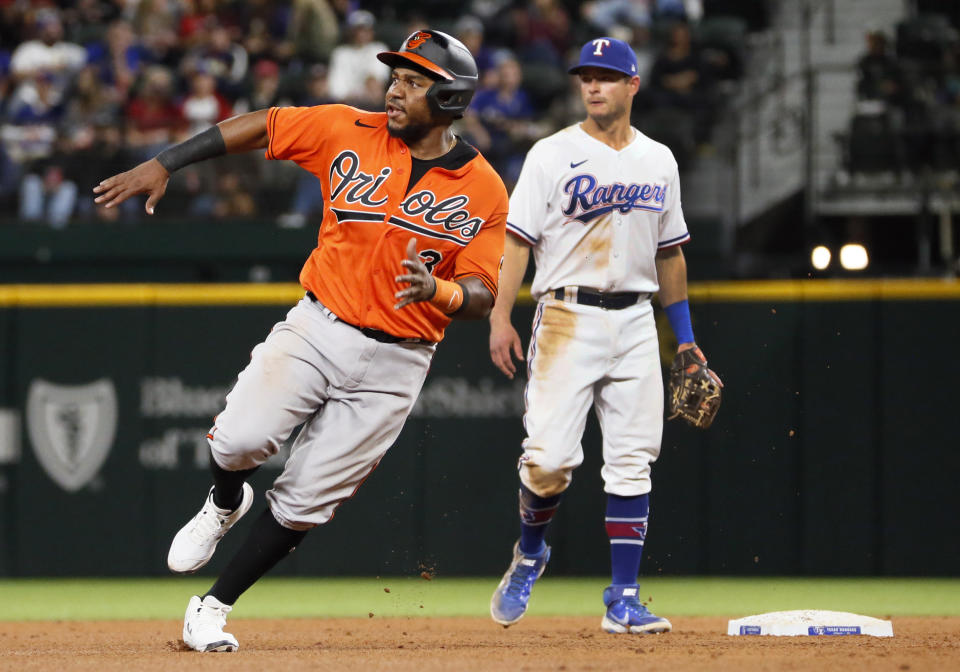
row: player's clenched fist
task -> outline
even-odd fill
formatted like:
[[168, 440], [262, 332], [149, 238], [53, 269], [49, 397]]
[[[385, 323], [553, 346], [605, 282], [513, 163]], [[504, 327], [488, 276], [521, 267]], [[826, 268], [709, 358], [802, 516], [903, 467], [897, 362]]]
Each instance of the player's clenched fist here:
[[148, 194], [145, 209], [147, 213], [152, 215], [156, 204], [164, 194], [169, 180], [170, 175], [158, 160], [154, 158], [142, 163], [130, 170], [110, 177], [99, 183], [93, 190], [98, 195], [94, 200], [97, 204], [102, 204], [107, 208], [113, 207], [133, 196], [144, 193]]

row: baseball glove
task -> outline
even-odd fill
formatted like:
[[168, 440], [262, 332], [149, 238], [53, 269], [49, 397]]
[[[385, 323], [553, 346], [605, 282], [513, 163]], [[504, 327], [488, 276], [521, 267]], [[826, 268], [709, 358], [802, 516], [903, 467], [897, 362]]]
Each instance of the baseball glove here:
[[719, 409], [721, 401], [721, 385], [719, 380], [711, 370], [707, 368], [707, 361], [699, 348], [694, 347], [677, 353], [670, 370], [669, 393], [669, 419], [680, 417], [693, 426], [702, 429], [709, 428]]

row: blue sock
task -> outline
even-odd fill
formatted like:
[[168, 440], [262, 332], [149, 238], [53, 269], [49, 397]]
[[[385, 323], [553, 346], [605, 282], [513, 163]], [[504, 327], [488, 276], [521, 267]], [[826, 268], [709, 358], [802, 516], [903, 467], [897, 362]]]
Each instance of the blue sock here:
[[543, 551], [545, 544], [544, 540], [548, 525], [552, 519], [558, 507], [562, 495], [558, 494], [550, 497], [540, 497], [521, 484], [519, 494], [519, 504], [521, 524], [520, 551], [526, 555], [538, 555]]
[[649, 509], [649, 494], [627, 497], [608, 494], [606, 517], [606, 530], [610, 540], [612, 585], [632, 585], [637, 583], [646, 532]]

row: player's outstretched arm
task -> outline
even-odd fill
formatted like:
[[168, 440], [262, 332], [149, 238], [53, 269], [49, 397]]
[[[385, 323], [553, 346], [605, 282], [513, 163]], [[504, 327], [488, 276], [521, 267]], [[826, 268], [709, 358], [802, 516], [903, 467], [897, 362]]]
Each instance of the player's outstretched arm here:
[[130, 170], [105, 179], [94, 188], [95, 202], [111, 208], [136, 195], [146, 193], [148, 197], [145, 207], [147, 213], [152, 215], [156, 204], [164, 194], [171, 174], [178, 169], [190, 164], [229, 153], [243, 152], [267, 147], [269, 139], [267, 131], [267, 110], [260, 110], [228, 119], [183, 142], [166, 149], [154, 158], [144, 162]]
[[529, 247], [511, 235], [506, 235], [504, 259], [501, 271], [498, 296], [490, 315], [490, 324], [491, 330], [489, 343], [491, 360], [509, 379], [513, 379], [516, 369], [513, 357], [518, 361], [524, 361], [521, 340], [511, 321], [511, 313], [529, 261]]
[[480, 279], [475, 277], [466, 277], [455, 282], [436, 278], [430, 272], [419, 257], [416, 248], [416, 238], [410, 238], [406, 251], [407, 257], [400, 262], [407, 272], [394, 278], [397, 282], [408, 286], [396, 292], [395, 297], [400, 301], [393, 307], [398, 310], [412, 303], [426, 301], [431, 303], [450, 316], [460, 319], [482, 319], [487, 317], [493, 304], [493, 296]]

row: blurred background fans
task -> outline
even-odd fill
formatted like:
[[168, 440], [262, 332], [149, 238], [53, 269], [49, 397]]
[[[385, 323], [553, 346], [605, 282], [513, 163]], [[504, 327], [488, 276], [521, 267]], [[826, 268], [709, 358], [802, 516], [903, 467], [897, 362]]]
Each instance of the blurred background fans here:
[[[438, 0], [140, 0], [16, 1], [0, 2], [0, 242], [4, 282], [31, 281], [38, 246], [18, 242], [41, 231], [47, 250], [59, 244], [48, 232], [86, 229], [150, 227], [137, 200], [111, 212], [95, 206], [89, 191], [100, 180], [232, 115], [269, 106], [342, 102], [379, 111], [388, 72], [373, 55], [427, 25], [455, 34], [471, 48], [481, 69], [481, 87], [457, 131], [488, 157], [511, 188], [532, 142], [583, 117], [575, 82], [565, 71], [583, 41], [604, 34], [630, 41], [641, 63], [642, 88], [633, 109], [633, 125], [671, 148], [681, 166], [684, 208], [694, 237], [687, 249], [693, 279], [957, 275], [958, 239], [953, 217], [960, 209], [960, 0], [471, 0], [455, 3]], [[228, 220], [248, 224], [231, 234], [315, 229], [323, 203], [319, 182], [291, 164], [266, 162], [255, 155], [188, 167], [173, 178], [157, 219], [193, 222], [200, 228]], [[293, 279], [297, 270], [259, 269], [247, 279]], [[230, 279], [212, 263], [192, 279]]]

